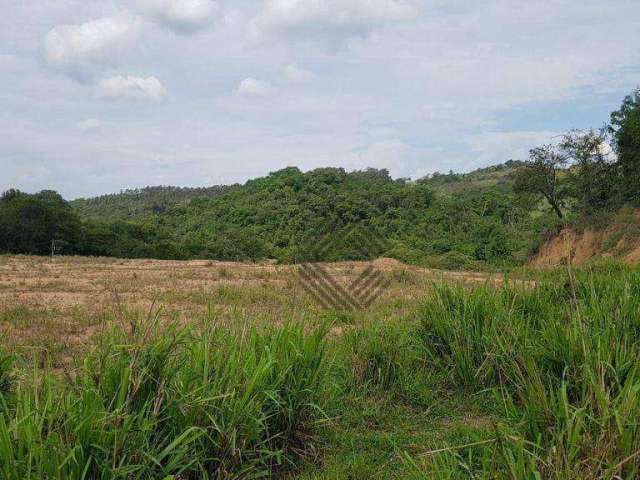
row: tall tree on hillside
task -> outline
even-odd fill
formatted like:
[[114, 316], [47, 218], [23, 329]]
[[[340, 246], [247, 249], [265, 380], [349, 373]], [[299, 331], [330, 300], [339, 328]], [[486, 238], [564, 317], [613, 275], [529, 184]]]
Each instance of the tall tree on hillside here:
[[620, 108], [611, 114], [611, 123], [609, 130], [613, 137], [613, 147], [618, 157], [618, 165], [620, 173], [623, 199], [640, 205], [640, 89], [637, 89], [625, 98]]
[[619, 195], [619, 179], [617, 166], [608, 141], [606, 131], [598, 131], [590, 130], [586, 132], [575, 130], [565, 134], [559, 146], [571, 166], [567, 173], [573, 189], [573, 195], [578, 199], [580, 211], [584, 214], [590, 214], [597, 211], [618, 206]]
[[516, 193], [532, 195], [546, 199], [558, 217], [562, 219], [564, 215], [562, 209], [568, 192], [566, 186], [559, 177], [561, 171], [565, 169], [568, 161], [565, 152], [552, 145], [546, 145], [530, 150], [530, 159], [516, 171], [514, 189]]

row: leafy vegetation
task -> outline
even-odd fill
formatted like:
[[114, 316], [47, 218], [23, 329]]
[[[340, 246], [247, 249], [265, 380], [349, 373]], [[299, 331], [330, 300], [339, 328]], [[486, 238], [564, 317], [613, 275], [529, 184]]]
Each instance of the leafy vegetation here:
[[366, 311], [362, 320], [340, 325], [340, 334], [325, 335], [326, 328], [287, 323], [251, 329], [221, 323], [211, 316], [183, 327], [157, 324], [153, 316], [102, 336], [74, 374], [63, 378], [46, 371], [18, 375], [8, 396], [0, 394], [0, 477], [10, 479], [35, 478], [244, 478], [267, 477], [315, 479], [344, 478], [554, 479], [591, 480], [606, 478], [636, 479], [640, 472], [640, 436], [637, 423], [640, 412], [640, 319], [640, 269], [606, 262], [578, 271], [554, 271], [539, 275], [535, 282], [516, 281], [471, 287], [438, 283], [406, 317]]
[[73, 249], [77, 249], [81, 228], [80, 220], [70, 206], [54, 191], [43, 191], [34, 195], [25, 194], [15, 190], [10, 190], [3, 193], [0, 200], [0, 251], [5, 252], [38, 254], [43, 255], [51, 252], [54, 242], [65, 242]]
[[624, 99], [620, 109], [612, 113], [609, 132], [612, 136], [616, 152], [618, 156], [618, 164], [620, 168], [621, 186], [621, 192], [622, 200], [638, 204], [640, 200], [640, 177], [638, 173], [640, 169], [640, 88]]
[[165, 212], [172, 206], [183, 203], [195, 198], [213, 198], [224, 195], [236, 186], [217, 186], [197, 188], [161, 186], [138, 189], [125, 190], [117, 194], [109, 194], [87, 199], [77, 199], [70, 202], [71, 206], [84, 218], [111, 222], [137, 220], [145, 219], [157, 214]]
[[[340, 234], [334, 235], [332, 247], [323, 253], [322, 260], [362, 259], [384, 254], [406, 261], [450, 268], [480, 268], [482, 264], [513, 264], [526, 258], [537, 231], [554, 222], [550, 215], [541, 214], [531, 215], [514, 194], [505, 172], [513, 172], [513, 166], [495, 170], [502, 179], [495, 184], [462, 190], [454, 194], [434, 193], [443, 178], [424, 179], [418, 182], [391, 179], [387, 171], [370, 169], [348, 173], [341, 169], [329, 168], [304, 173], [296, 168], [289, 168], [249, 182], [217, 198], [198, 198], [171, 207], [166, 212], [131, 221], [104, 222], [86, 218], [81, 221], [71, 212], [78, 228], [72, 241], [67, 241], [62, 252], [116, 257], [199, 258], [238, 260], [274, 258], [286, 263], [316, 258], [315, 245], [326, 237], [355, 224], [365, 228], [381, 247], [376, 250], [361, 250], [340, 240]], [[66, 230], [59, 224], [51, 234], [64, 238]], [[6, 243], [2, 251], [28, 253], [28, 249], [18, 250]], [[467, 174], [461, 182], [472, 183], [475, 175]], [[484, 170], [478, 173], [486, 183], [488, 171]], [[20, 193], [23, 198], [39, 198]], [[31, 253], [47, 253], [46, 248]]]
[[130, 332], [113, 331], [86, 359], [78, 376], [63, 382], [46, 372], [42, 379], [35, 376], [29, 385], [17, 389], [14, 396], [0, 401], [0, 476], [5, 480], [56, 479], [254, 478], [270, 475], [277, 469], [285, 469], [305, 450], [304, 442], [320, 416], [326, 378], [325, 339], [321, 329], [306, 334], [298, 325], [285, 325], [271, 331], [230, 333], [214, 322], [195, 333], [173, 327], [163, 330], [150, 318], [144, 324], [132, 323]]
[[[407, 262], [452, 269], [469, 268], [478, 269], [510, 266], [523, 263], [550, 231], [555, 231], [558, 225], [610, 215], [623, 206], [640, 206], [640, 187], [638, 183], [640, 94], [635, 91], [611, 117], [611, 125], [601, 131], [569, 132], [556, 144], [533, 148], [529, 161], [512, 161], [466, 174], [435, 174], [416, 181], [391, 178], [386, 170], [369, 169], [350, 173], [338, 168], [323, 168], [304, 173], [292, 166], [239, 186], [196, 189], [153, 187], [67, 203], [54, 192], [44, 191], [34, 196], [11, 190], [0, 199], [0, 219], [5, 227], [0, 234], [0, 252], [44, 254], [57, 248], [60, 252], [131, 258], [253, 260], [270, 258], [283, 262], [311, 260], [354, 260], [386, 255]], [[351, 226], [367, 229], [373, 245], [344, 241]], [[317, 245], [327, 239], [330, 246], [318, 254]]]
[[386, 240], [387, 251], [361, 252], [336, 240], [324, 254], [323, 260], [344, 260], [365, 258], [369, 255], [383, 253], [407, 261], [419, 262], [429, 256], [463, 266], [483, 261], [508, 262], [514, 252], [527, 249], [525, 237], [531, 233], [532, 223], [520, 206], [515, 203], [513, 194], [493, 189], [487, 189], [451, 196], [435, 196], [427, 182], [410, 183], [402, 180], [392, 180], [386, 171], [372, 170], [348, 173], [341, 169], [322, 169], [304, 173], [295, 168], [289, 168], [251, 182], [224, 197], [216, 200], [199, 200], [171, 211], [160, 220], [165, 228], [176, 231], [185, 245], [206, 246], [206, 250], [191, 250], [192, 255], [236, 260], [266, 256], [287, 262], [313, 259], [316, 244], [328, 234], [345, 231], [345, 227], [356, 224], [365, 227], [372, 237]]
[[612, 211], [626, 205], [640, 206], [640, 181], [638, 181], [640, 168], [640, 90], [636, 90], [633, 94], [625, 98], [620, 109], [612, 113], [610, 125], [600, 131], [571, 131], [564, 135], [556, 145], [549, 145], [531, 150], [531, 158], [518, 173], [516, 182], [517, 190], [522, 193], [542, 195], [560, 218], [564, 216], [562, 207], [566, 206], [566, 199], [572, 200], [573, 212], [583, 217], [589, 217], [605, 211]]

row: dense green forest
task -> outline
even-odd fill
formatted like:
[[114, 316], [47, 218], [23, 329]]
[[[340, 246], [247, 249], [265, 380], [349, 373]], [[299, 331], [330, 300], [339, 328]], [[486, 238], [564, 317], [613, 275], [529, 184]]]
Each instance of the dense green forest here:
[[[607, 127], [597, 131], [570, 131], [558, 142], [533, 149], [528, 160], [514, 161], [464, 174], [434, 174], [416, 181], [391, 178], [386, 170], [371, 169], [349, 172], [335, 167], [303, 172], [292, 166], [240, 186], [200, 188], [152, 187], [68, 203], [52, 190], [32, 195], [10, 189], [0, 198], [0, 252], [47, 254], [53, 249], [61, 253], [123, 257], [196, 258], [235, 260], [275, 259], [282, 262], [360, 259], [383, 254], [408, 262], [446, 268], [479, 268], [523, 263], [549, 233], [566, 223], [602, 218], [624, 205], [640, 205], [640, 91], [634, 91], [613, 114]], [[361, 225], [376, 242], [377, 249], [363, 250], [338, 238], [319, 257], [314, 247], [327, 236], [340, 236], [344, 226]]]
[[[104, 207], [99, 204], [90, 215], [77, 207], [78, 202], [67, 203], [53, 191], [30, 195], [14, 191], [5, 193], [0, 202], [4, 223], [19, 226], [15, 231], [5, 231], [1, 240], [5, 250], [18, 253], [49, 254], [53, 238], [60, 252], [123, 257], [198, 258], [237, 260], [272, 258], [286, 262], [313, 259], [317, 242], [349, 225], [361, 225], [375, 240], [381, 251], [364, 252], [348, 242], [336, 241], [324, 255], [322, 260], [360, 259], [372, 255], [387, 255], [415, 263], [426, 262], [445, 267], [472, 267], [479, 263], [504, 263], [526, 258], [535, 234], [554, 223], [553, 215], [543, 209], [534, 214], [521, 203], [513, 191], [514, 164], [483, 170], [454, 179], [447, 175], [438, 175], [415, 182], [392, 179], [386, 170], [369, 169], [365, 171], [347, 172], [342, 169], [328, 168], [306, 172], [290, 167], [249, 182], [218, 197], [202, 197], [176, 202], [160, 212], [148, 212], [129, 193], [113, 199], [112, 204], [126, 205], [125, 198], [131, 198], [133, 203], [129, 220], [114, 219], [107, 214], [103, 220], [95, 212]], [[37, 243], [27, 242], [18, 232], [26, 233], [31, 229], [19, 221], [23, 216], [41, 227]], [[438, 185], [446, 181], [458, 191], [443, 191]], [[38, 205], [38, 213], [25, 207], [31, 204]]]

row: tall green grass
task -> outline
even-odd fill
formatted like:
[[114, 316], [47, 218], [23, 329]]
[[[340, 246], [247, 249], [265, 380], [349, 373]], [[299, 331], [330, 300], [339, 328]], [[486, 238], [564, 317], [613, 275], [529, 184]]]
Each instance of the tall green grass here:
[[[443, 286], [436, 288], [433, 298], [426, 302], [422, 316], [421, 334], [430, 365], [446, 373], [451, 386], [476, 391], [492, 389], [499, 398], [505, 422], [492, 443], [482, 448], [476, 456], [476, 469], [462, 461], [458, 451], [448, 453], [454, 460], [436, 460], [436, 474], [446, 478], [467, 478], [469, 468], [477, 478], [636, 479], [640, 476], [640, 271], [612, 266], [594, 271], [569, 272], [531, 288], [507, 286], [497, 290], [487, 287], [475, 288], [469, 291], [459, 287]], [[459, 477], [452, 476], [451, 465], [457, 465]], [[496, 457], [488, 466], [484, 460]]]
[[2, 402], [0, 417], [0, 478], [8, 480], [39, 479], [65, 479], [259, 478], [288, 467], [305, 451], [306, 438], [322, 415], [327, 366], [324, 330], [305, 332], [300, 325], [287, 324], [261, 333], [253, 329], [233, 333], [214, 322], [202, 331], [160, 327], [150, 321], [146, 328], [138, 325], [126, 334], [118, 330], [111, 332], [87, 358], [76, 378], [61, 381], [48, 374], [34, 378], [31, 384], [18, 385], [10, 401]]
[[[346, 439], [340, 425], [345, 408], [350, 411], [345, 422], [400, 403], [415, 414], [437, 419], [448, 415], [439, 396], [465, 399], [470, 410], [476, 398], [483, 416], [482, 426], [447, 438], [456, 443], [445, 444], [444, 437], [435, 437], [395, 460], [406, 463], [407, 478], [573, 480], [640, 479], [640, 270], [605, 262], [581, 271], [550, 272], [527, 284], [505, 283], [503, 287], [435, 285], [413, 318], [373, 320], [363, 314], [340, 323], [340, 328], [327, 341], [324, 328], [287, 324], [260, 329], [238, 329], [209, 320], [203, 325], [184, 327], [160, 325], [152, 318], [132, 320], [129, 328], [116, 329], [103, 336], [72, 377], [66, 378], [36, 369], [31, 379], [14, 381], [13, 358], [0, 355], [0, 478], [9, 480], [36, 479], [204, 479], [261, 478], [288, 473], [315, 443], [314, 432], [328, 410], [333, 419], [334, 443]], [[369, 448], [384, 448], [375, 438]], [[375, 471], [356, 462], [363, 473]], [[464, 417], [442, 425], [464, 423]], [[368, 403], [378, 405], [364, 413]]]
[[14, 361], [14, 357], [4, 352], [0, 348], [0, 396], [6, 395], [11, 388], [13, 381], [13, 377], [12, 372]]

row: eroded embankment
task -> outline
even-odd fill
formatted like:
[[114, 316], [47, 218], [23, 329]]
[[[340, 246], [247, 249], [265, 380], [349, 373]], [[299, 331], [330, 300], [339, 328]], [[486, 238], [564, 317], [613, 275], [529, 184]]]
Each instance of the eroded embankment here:
[[606, 227], [596, 227], [580, 229], [566, 227], [542, 246], [532, 260], [531, 264], [536, 267], [548, 267], [566, 264], [581, 265], [588, 261], [600, 258], [614, 258], [622, 260], [628, 263], [640, 263], [640, 210], [623, 210], [614, 216], [611, 221]]

